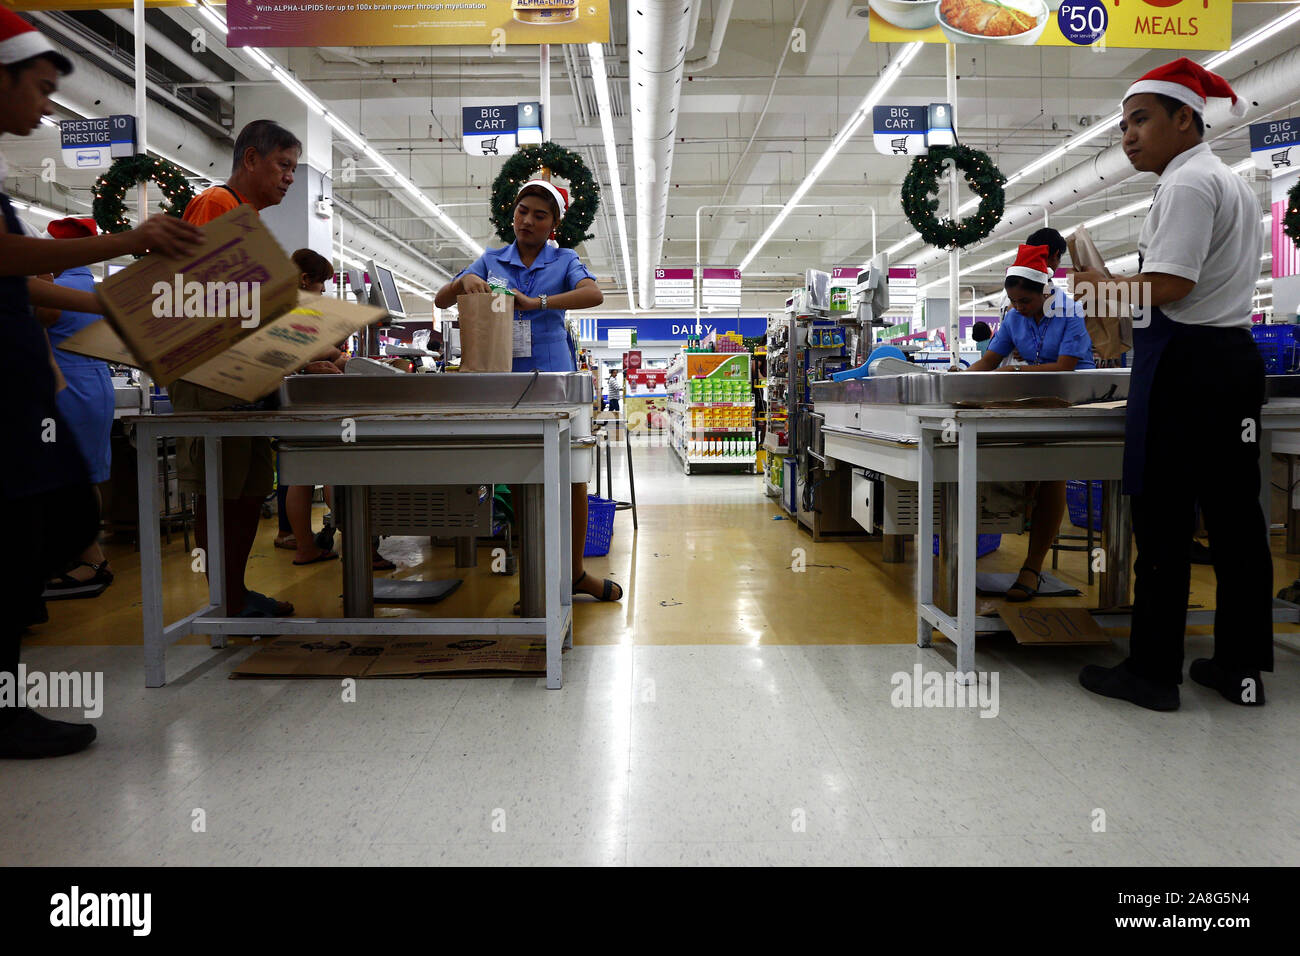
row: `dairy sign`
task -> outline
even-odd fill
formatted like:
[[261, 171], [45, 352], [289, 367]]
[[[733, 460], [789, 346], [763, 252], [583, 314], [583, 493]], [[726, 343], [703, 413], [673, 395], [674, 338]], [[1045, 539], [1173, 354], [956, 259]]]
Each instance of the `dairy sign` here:
[[1249, 127], [1252, 160], [1256, 169], [1268, 170], [1274, 178], [1300, 172], [1300, 117], [1253, 124]]

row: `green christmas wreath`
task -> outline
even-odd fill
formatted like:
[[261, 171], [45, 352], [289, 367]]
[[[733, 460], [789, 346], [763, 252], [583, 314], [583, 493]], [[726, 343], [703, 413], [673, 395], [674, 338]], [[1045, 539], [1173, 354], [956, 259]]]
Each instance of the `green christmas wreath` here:
[[[902, 186], [902, 205], [905, 216], [926, 243], [944, 249], [963, 248], [987, 237], [1002, 218], [1005, 206], [1004, 186], [1007, 180], [986, 153], [963, 145], [932, 147], [929, 153], [915, 158]], [[949, 158], [963, 174], [968, 185], [980, 198], [979, 208], [973, 216], [954, 222], [951, 218], [938, 218], [940, 181]]]
[[1283, 230], [1294, 243], [1300, 246], [1300, 180], [1297, 181], [1288, 192], [1287, 201], [1287, 207], [1282, 220]]
[[125, 196], [128, 189], [136, 184], [152, 180], [160, 187], [165, 197], [161, 206], [162, 212], [180, 219], [195, 192], [179, 167], [167, 160], [146, 155], [117, 158], [106, 173], [98, 178], [93, 188], [93, 216], [102, 233], [116, 233], [130, 230], [133, 226], [126, 215]]
[[491, 218], [497, 234], [506, 243], [514, 242], [513, 213], [517, 194], [522, 184], [533, 178], [544, 167], [569, 183], [569, 206], [556, 233], [556, 241], [561, 248], [572, 248], [593, 236], [587, 233], [599, 207], [599, 188], [583, 161], [577, 154], [551, 142], [525, 146], [505, 161], [493, 185]]

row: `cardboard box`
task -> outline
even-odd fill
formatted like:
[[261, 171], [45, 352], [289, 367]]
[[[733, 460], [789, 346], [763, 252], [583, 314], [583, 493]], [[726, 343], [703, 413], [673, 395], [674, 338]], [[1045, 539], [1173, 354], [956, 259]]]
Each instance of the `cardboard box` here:
[[295, 678], [405, 678], [461, 675], [472, 676], [545, 674], [546, 667], [545, 639], [540, 636], [415, 636], [394, 638], [282, 638], [274, 640], [234, 668], [232, 678], [290, 677]]
[[251, 402], [277, 389], [280, 381], [356, 331], [384, 317], [384, 309], [299, 293], [298, 271], [251, 207], [243, 205], [203, 227], [206, 238], [197, 252], [179, 259], [153, 253], [105, 281], [97, 290], [107, 318], [83, 329], [60, 345], [67, 351], [142, 368], [164, 387], [181, 378]]

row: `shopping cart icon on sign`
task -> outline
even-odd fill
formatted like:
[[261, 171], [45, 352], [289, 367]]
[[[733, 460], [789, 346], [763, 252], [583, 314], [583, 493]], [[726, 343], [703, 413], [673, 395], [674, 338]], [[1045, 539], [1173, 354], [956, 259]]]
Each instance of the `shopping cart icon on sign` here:
[[498, 136], [484, 138], [481, 142], [482, 155], [499, 155], [497, 146]]
[[1295, 164], [1290, 160], [1289, 156], [1292, 146], [1280, 151], [1272, 153], [1271, 158], [1273, 168], [1289, 167]]
[[905, 155], [908, 153], [907, 146], [907, 137], [891, 139], [890, 143], [892, 151], [895, 155], [901, 154]]

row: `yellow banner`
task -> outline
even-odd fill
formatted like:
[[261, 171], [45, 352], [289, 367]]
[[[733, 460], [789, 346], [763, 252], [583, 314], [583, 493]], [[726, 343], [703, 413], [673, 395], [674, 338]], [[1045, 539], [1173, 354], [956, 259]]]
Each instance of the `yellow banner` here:
[[[78, 11], [133, 8], [133, 0], [0, 0], [0, 5], [15, 11]], [[194, 0], [145, 0], [145, 7], [164, 7], [195, 6]]]
[[977, 44], [999, 46], [1083, 46], [1183, 50], [1227, 50], [1232, 41], [1232, 0], [1100, 0], [871, 0], [870, 35], [871, 42], [905, 43], [910, 42]]

